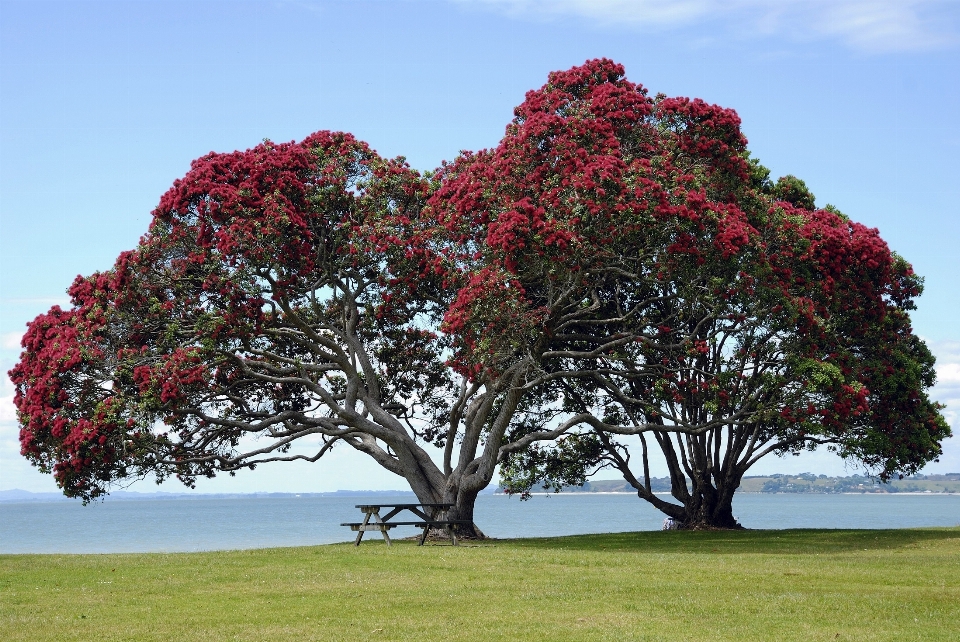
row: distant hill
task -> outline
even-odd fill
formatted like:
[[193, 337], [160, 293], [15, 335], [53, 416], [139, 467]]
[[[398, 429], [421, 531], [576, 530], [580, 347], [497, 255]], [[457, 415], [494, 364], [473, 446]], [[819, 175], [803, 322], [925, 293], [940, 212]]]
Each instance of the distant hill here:
[[960, 493], [960, 473], [953, 473], [942, 475], [916, 475], [887, 483], [880, 483], [877, 479], [859, 475], [843, 477], [830, 477], [808, 473], [797, 475], [779, 475], [748, 477], [743, 480], [740, 490], [744, 492], [788, 493], [927, 493]]
[[[739, 492], [788, 493], [822, 494], [841, 493], [960, 493], [960, 472], [938, 475], [916, 475], [884, 484], [873, 478], [860, 475], [841, 477], [831, 477], [809, 473], [795, 475], [747, 476], [742, 481]], [[634, 489], [624, 480], [592, 480], [579, 487], [565, 487], [562, 492], [583, 493], [636, 493]], [[658, 493], [670, 493], [670, 477], [651, 478], [651, 490]], [[502, 493], [502, 488], [496, 491]]]
[[13, 489], [9, 490], [0, 490], [0, 502], [46, 501], [68, 501], [68, 499], [59, 493], [52, 493], [48, 492], [42, 493], [35, 493], [19, 489]]
[[[743, 480], [738, 492], [825, 494], [841, 493], [960, 493], [960, 473], [936, 475], [917, 475], [883, 484], [872, 478], [859, 475], [839, 477], [802, 473], [798, 475], [747, 476]], [[287, 493], [283, 492], [237, 493], [142, 492], [118, 490], [108, 496], [108, 501], [150, 500], [194, 500], [254, 498], [331, 497], [414, 496], [410, 490], [341, 490], [319, 493]], [[35, 493], [20, 489], [0, 490], [0, 503], [78, 501], [54, 492]], [[567, 487], [562, 490], [566, 493], [636, 493], [625, 480], [593, 480], [579, 487]], [[658, 493], [670, 493], [670, 481], [668, 477], [651, 479], [651, 489]], [[487, 488], [482, 494], [503, 493], [501, 488]]]
[[[142, 492], [118, 490], [110, 493], [106, 501], [123, 501], [138, 500], [142, 501], [232, 499], [249, 498], [295, 498], [337, 497], [408, 496], [415, 502], [415, 495], [408, 490], [339, 490], [330, 492], [312, 493], [265, 492], [249, 493], [200, 493], [178, 492]], [[59, 493], [51, 492], [36, 493], [20, 489], [0, 490], [0, 503], [48, 502], [71, 501], [78, 502], [79, 500], [68, 498]], [[492, 494], [495, 490], [491, 488], [481, 494]]]
[[[279, 492], [265, 493], [198, 493], [114, 491], [106, 499], [110, 501], [125, 501], [138, 500], [143, 501], [228, 499], [237, 498], [282, 498], [305, 497], [352, 497], [413, 495], [412, 491], [392, 490], [380, 491], [358, 490], [339, 490], [325, 493], [283, 493]], [[20, 489], [0, 490], [0, 502], [40, 502], [63, 501], [80, 501], [66, 497], [59, 493], [44, 492], [36, 493]]]

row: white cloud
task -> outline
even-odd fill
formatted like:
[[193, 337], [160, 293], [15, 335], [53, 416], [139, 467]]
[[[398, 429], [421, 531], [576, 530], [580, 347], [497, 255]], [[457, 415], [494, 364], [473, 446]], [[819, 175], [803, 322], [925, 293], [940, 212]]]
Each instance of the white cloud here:
[[[14, 391], [14, 385], [5, 374], [0, 377], [0, 434], [6, 434], [6, 429], [13, 425], [15, 428], [17, 420], [15, 407], [13, 403]], [[7, 364], [0, 362], [0, 366], [5, 372]]]
[[17, 421], [16, 410], [13, 401], [13, 394], [0, 397], [0, 424], [6, 424]]
[[576, 15], [589, 18], [602, 23], [630, 23], [651, 26], [672, 25], [685, 23], [699, 18], [710, 13], [717, 3], [712, 0], [466, 0], [474, 4], [485, 4], [501, 9], [514, 16], [548, 16]]
[[70, 305], [70, 298], [63, 296], [57, 296], [53, 297], [30, 297], [8, 298], [0, 300], [1, 304], [22, 304], [48, 306], [56, 305], [65, 306]]
[[926, 341], [937, 360], [935, 367], [937, 375], [937, 382], [933, 389], [934, 397], [946, 403], [950, 400], [959, 405], [954, 409], [960, 412], [960, 342], [952, 341]]
[[[0, 373], [0, 489], [6, 489], [26, 486], [19, 472], [25, 470], [25, 461], [20, 454], [19, 433], [15, 407], [13, 403], [13, 385], [8, 378]], [[0, 362], [0, 368], [5, 372], [9, 364]], [[26, 477], [33, 478], [32, 474]]]
[[16, 350], [20, 349], [20, 343], [23, 336], [23, 332], [10, 332], [0, 335], [0, 349], [9, 350]]
[[838, 39], [849, 47], [868, 52], [920, 50], [950, 46], [958, 42], [956, 27], [960, 4], [954, 0], [454, 0], [464, 4], [485, 5], [514, 17], [547, 18], [574, 16], [588, 19], [602, 25], [625, 25], [640, 29], [663, 29], [716, 20], [728, 23], [728, 30], [740, 34], [761, 34], [801, 40], [825, 38]]
[[953, 34], [947, 32], [931, 18], [925, 20], [923, 16], [925, 6], [943, 5], [948, 3], [913, 0], [885, 1], [872, 0], [840, 2], [826, 6], [822, 13], [811, 23], [820, 33], [838, 36], [853, 47], [870, 51], [921, 49], [935, 48], [948, 45], [956, 40]]
[[938, 385], [960, 385], [960, 363], [955, 362], [953, 363], [944, 363], [936, 366]]
[[942, 413], [955, 435], [943, 442], [943, 453], [939, 463], [932, 463], [925, 468], [924, 472], [946, 473], [960, 471], [960, 341], [926, 341], [936, 358], [937, 383], [930, 392], [931, 398], [947, 405]]

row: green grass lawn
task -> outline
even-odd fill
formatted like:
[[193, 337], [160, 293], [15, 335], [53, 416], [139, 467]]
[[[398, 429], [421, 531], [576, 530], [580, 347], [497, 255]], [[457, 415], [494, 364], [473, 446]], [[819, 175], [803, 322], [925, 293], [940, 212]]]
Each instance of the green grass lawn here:
[[0, 639], [7, 640], [512, 640], [803, 640], [960, 640], [960, 528], [866, 531], [651, 532], [483, 542], [453, 547], [437, 543], [420, 548], [405, 540], [388, 549], [375, 535], [357, 549], [348, 543], [316, 547], [182, 554], [52, 555], [0, 555]]

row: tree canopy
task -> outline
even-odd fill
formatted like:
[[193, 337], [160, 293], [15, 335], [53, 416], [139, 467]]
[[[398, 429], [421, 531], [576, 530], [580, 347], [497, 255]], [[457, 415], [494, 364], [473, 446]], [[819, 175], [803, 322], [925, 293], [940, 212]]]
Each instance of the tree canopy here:
[[[452, 518], [472, 520], [475, 497], [490, 483], [499, 464], [510, 491], [578, 482], [599, 466], [616, 466], [646, 499], [683, 523], [732, 526], [728, 503], [746, 469], [762, 456], [829, 444], [886, 476], [916, 470], [935, 456], [949, 429], [925, 391], [934, 383], [933, 357], [911, 330], [908, 315], [922, 282], [877, 234], [831, 208], [817, 209], [804, 183], [790, 175], [774, 183], [747, 151], [736, 112], [695, 100], [649, 95], [614, 62], [598, 59], [550, 76], [546, 85], [528, 93], [496, 148], [463, 154], [434, 172], [418, 173], [400, 159], [386, 160], [347, 133], [318, 132], [297, 143], [265, 143], [244, 152], [205, 155], [161, 198], [148, 233], [108, 271], [75, 280], [68, 311], [55, 307], [29, 324], [20, 361], [13, 370], [23, 454], [71, 495], [90, 501], [124, 478], [177, 476], [184, 483], [273, 461], [318, 460], [334, 446], [352, 447], [406, 480], [422, 502], [454, 502]], [[650, 493], [647, 436], [655, 440], [670, 466], [676, 504]], [[644, 471], [637, 477], [624, 441], [639, 435]]]
[[[804, 182], [790, 175], [771, 183], [768, 171], [748, 156], [736, 113], [700, 102], [657, 96], [649, 118], [630, 132], [651, 126], [656, 144], [645, 148], [623, 133], [616, 134], [621, 171], [602, 191], [632, 197], [646, 187], [644, 206], [631, 205], [630, 222], [642, 225], [645, 233], [668, 221], [665, 237], [635, 236], [619, 231], [603, 244], [611, 260], [609, 285], [596, 299], [606, 333], [596, 333], [598, 317], [571, 327], [563, 338], [571, 342], [562, 395], [567, 406], [582, 413], [584, 429], [565, 435], [554, 444], [535, 445], [510, 456], [503, 469], [505, 486], [514, 493], [579, 483], [603, 466], [618, 469], [642, 497], [685, 526], [734, 526], [731, 499], [745, 472], [764, 455], [795, 453], [825, 445], [873, 470], [882, 479], [915, 472], [940, 454], [940, 441], [951, 434], [940, 409], [925, 393], [935, 380], [933, 355], [911, 331], [909, 316], [923, 285], [908, 263], [890, 250], [877, 231], [854, 222], [831, 206], [818, 210]], [[648, 435], [664, 457], [671, 475], [674, 503], [654, 495], [650, 485]], [[640, 468], [631, 467], [629, 448], [615, 437], [629, 433], [639, 436]], [[616, 335], [615, 349], [603, 341]], [[639, 267], [637, 257], [649, 256]]]

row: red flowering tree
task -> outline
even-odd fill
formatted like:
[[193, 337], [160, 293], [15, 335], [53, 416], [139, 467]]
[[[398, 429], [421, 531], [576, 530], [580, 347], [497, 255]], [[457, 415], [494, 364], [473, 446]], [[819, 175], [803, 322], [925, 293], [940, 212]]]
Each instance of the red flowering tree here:
[[[53, 474], [65, 493], [88, 501], [106, 493], [114, 482], [151, 475], [161, 480], [173, 475], [185, 483], [270, 462], [319, 459], [332, 448], [343, 444], [363, 453], [406, 480], [421, 502], [455, 504], [448, 517], [472, 522], [475, 498], [490, 483], [503, 448], [519, 445], [504, 436], [512, 421], [541, 415], [524, 383], [530, 360], [502, 354], [477, 364], [450, 351], [466, 328], [461, 320], [472, 294], [458, 295], [459, 288], [497, 291], [498, 286], [463, 268], [467, 258], [426, 204], [436, 186], [399, 161], [385, 160], [348, 134], [319, 132], [298, 143], [264, 144], [248, 151], [204, 156], [161, 199], [150, 228], [136, 249], [121, 255], [112, 270], [77, 279], [69, 291], [73, 305], [68, 311], [56, 307], [29, 324], [20, 361], [10, 374], [15, 385], [23, 454], [42, 470]], [[482, 537], [476, 526], [464, 526], [460, 535]], [[536, 328], [524, 340], [540, 343]], [[539, 437], [522, 434], [520, 447]], [[503, 315], [511, 315], [508, 299], [503, 298]]]
[[[800, 180], [771, 186], [747, 157], [736, 114], [698, 101], [649, 97], [611, 61], [599, 60], [551, 76], [543, 89], [529, 92], [497, 148], [463, 156], [426, 178], [346, 135], [320, 131], [304, 141], [200, 158], [162, 199], [147, 235], [109, 271], [78, 279], [71, 288], [72, 309], [55, 308], [29, 325], [20, 362], [13, 370], [23, 453], [41, 469], [53, 473], [66, 494], [90, 500], [123, 478], [173, 475], [185, 482], [274, 461], [317, 460], [339, 443], [356, 449], [405, 479], [421, 501], [455, 503], [451, 517], [472, 521], [474, 501], [501, 463], [510, 487], [521, 492], [539, 480], [582, 478], [592, 465], [613, 464], [631, 475], [621, 436], [653, 436], [676, 471], [675, 504], [657, 506], [692, 523], [730, 524], [724, 515], [743, 468], [763, 454], [828, 442], [892, 474], [933, 457], [947, 428], [923, 392], [932, 380], [932, 357], [910, 333], [906, 311], [920, 283], [872, 232], [803, 203]], [[735, 444], [739, 454], [710, 467], [721, 444]], [[657, 503], [647, 481], [637, 481], [639, 495]], [[898, 382], [886, 377], [889, 365], [904, 374]]]
[[[592, 375], [568, 386], [567, 395], [584, 412], [587, 429], [570, 434], [551, 446], [534, 446], [514, 455], [504, 467], [505, 487], [520, 494], [542, 485], [556, 489], [583, 482], [589, 474], [605, 467], [616, 468], [641, 496], [685, 528], [739, 527], [732, 513], [733, 496], [750, 467], [766, 455], [796, 453], [823, 445], [873, 471], [882, 479], [915, 472], [940, 454], [940, 443], [951, 431], [926, 392], [935, 382], [933, 355], [911, 332], [907, 312], [921, 285], [906, 263], [889, 251], [876, 233], [829, 211], [802, 211], [785, 202], [772, 205], [764, 230], [756, 239], [766, 261], [723, 282], [715, 275], [710, 293], [670, 287], [679, 296], [662, 305], [648, 318], [657, 324], [657, 341], [644, 340], [580, 366]], [[652, 492], [648, 447], [660, 452], [670, 473], [672, 501]], [[631, 446], [620, 439], [624, 426], [633, 426], [638, 439]], [[632, 328], [639, 339], [644, 331]]]
[[[463, 157], [443, 170], [434, 203], [472, 275], [447, 318], [462, 367], [527, 362], [523, 385], [541, 401], [540, 415], [517, 415], [502, 449], [503, 479], [508, 491], [524, 493], [543, 483], [555, 487], [580, 482], [596, 467], [615, 466], [644, 498], [686, 527], [735, 527], [731, 499], [745, 472], [762, 456], [827, 445], [877, 471], [881, 477], [912, 472], [937, 456], [949, 429], [925, 391], [933, 384], [933, 357], [910, 331], [908, 313], [921, 286], [907, 263], [891, 252], [876, 233], [834, 211], [816, 210], [803, 182], [791, 176], [770, 184], [762, 167], [750, 160], [735, 112], [696, 100], [647, 97], [644, 89], [625, 80], [621, 66], [601, 59], [551, 76], [547, 86], [528, 95], [497, 149]], [[663, 500], [651, 491], [647, 440], [655, 441], [670, 469], [674, 501]], [[634, 472], [622, 435], [637, 435], [644, 464]]]
[[[476, 389], [456, 385], [444, 361], [445, 339], [435, 331], [451, 293], [429, 253], [416, 245], [418, 219], [430, 186], [401, 161], [386, 161], [347, 134], [319, 132], [296, 144], [265, 143], [249, 151], [204, 156], [161, 198], [148, 233], [134, 251], [122, 254], [112, 270], [76, 280], [69, 292], [73, 303], [71, 310], [54, 309], [29, 324], [20, 363], [11, 371], [22, 428], [22, 453], [42, 470], [53, 473], [66, 494], [89, 500], [106, 492], [113, 481], [152, 474], [161, 479], [173, 474], [189, 485], [197, 478], [274, 461], [316, 460], [336, 445], [351, 446], [407, 480], [422, 502], [457, 502], [460, 519], [472, 519], [473, 497], [462, 498], [449, 472], [432, 460], [426, 442], [437, 441], [436, 417], [450, 415], [454, 425]], [[489, 416], [489, 404], [471, 417], [483, 423]]]

